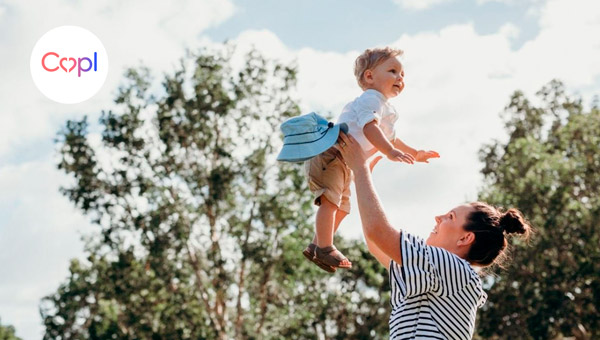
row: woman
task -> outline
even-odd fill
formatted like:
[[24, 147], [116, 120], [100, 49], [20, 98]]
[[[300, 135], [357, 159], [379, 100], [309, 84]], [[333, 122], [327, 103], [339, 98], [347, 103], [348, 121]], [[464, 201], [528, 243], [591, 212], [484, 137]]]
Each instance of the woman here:
[[443, 215], [435, 217], [436, 225], [426, 241], [402, 231], [394, 229], [388, 221], [375, 191], [371, 177], [371, 171], [378, 158], [369, 169], [366, 156], [354, 138], [341, 133], [338, 147], [345, 161], [354, 173], [357, 198], [365, 238], [370, 252], [389, 270], [391, 291], [390, 339], [471, 339], [474, 331], [476, 311], [486, 300], [487, 296], [483, 290], [481, 280], [473, 267], [484, 267], [498, 262], [503, 256], [507, 244], [506, 235], [514, 233], [529, 235], [530, 227], [517, 209], [510, 209], [504, 213], [484, 203], [478, 202], [458, 206]]

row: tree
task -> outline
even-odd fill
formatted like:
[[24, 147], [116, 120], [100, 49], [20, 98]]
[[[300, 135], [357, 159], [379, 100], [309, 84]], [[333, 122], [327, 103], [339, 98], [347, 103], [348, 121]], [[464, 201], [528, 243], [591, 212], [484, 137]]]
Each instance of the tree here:
[[552, 81], [538, 92], [541, 105], [534, 105], [520, 91], [514, 93], [506, 110], [506, 127], [509, 134], [508, 142], [495, 141], [481, 149], [480, 154], [484, 167], [485, 184], [479, 199], [498, 205], [519, 207], [537, 229], [529, 245], [515, 240], [511, 258], [505, 269], [488, 278], [489, 298], [479, 318], [478, 334], [484, 338], [525, 339], [556, 339], [573, 336], [578, 339], [600, 339], [600, 229], [597, 224], [600, 219], [600, 114], [596, 101], [590, 110], [585, 110], [580, 99], [574, 99], [566, 95], [562, 82]]
[[385, 338], [389, 307], [381, 301], [387, 300], [387, 276], [368, 253], [362, 242], [341, 240], [337, 243], [353, 259], [354, 269], [329, 276], [304, 259], [300, 252], [312, 237], [311, 198], [299, 166], [275, 162], [275, 156], [282, 141], [278, 127], [284, 119], [300, 113], [290, 93], [296, 82], [295, 68], [265, 59], [255, 51], [248, 54], [241, 68], [234, 70], [232, 64], [233, 48], [187, 54], [174, 73], [165, 75], [162, 91], [153, 89], [151, 73], [147, 68], [129, 69], [115, 100], [115, 109], [102, 113], [99, 123], [102, 137], [94, 139], [87, 118], [67, 122], [57, 139], [61, 158], [58, 167], [73, 177], [73, 185], [60, 190], [99, 227], [99, 232], [89, 238], [86, 248], [87, 261], [72, 260], [69, 277], [55, 292], [42, 300], [41, 312], [46, 328], [45, 339], [150, 339], [167, 338], [190, 339], [298, 339], [328, 337], [339, 339], [354, 338]]
[[21, 338], [17, 337], [15, 334], [15, 328], [12, 326], [8, 325], [4, 326], [0, 321], [0, 340], [21, 340]]

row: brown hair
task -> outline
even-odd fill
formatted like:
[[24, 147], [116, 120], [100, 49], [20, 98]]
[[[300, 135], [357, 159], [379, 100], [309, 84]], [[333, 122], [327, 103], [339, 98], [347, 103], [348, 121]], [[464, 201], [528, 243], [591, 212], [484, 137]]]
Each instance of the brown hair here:
[[381, 48], [367, 49], [360, 55], [356, 58], [355, 62], [354, 71], [355, 76], [360, 87], [364, 90], [366, 89], [366, 84], [363, 79], [364, 73], [366, 70], [375, 68], [380, 64], [384, 62], [389, 58], [403, 55], [403, 50], [390, 48], [391, 47]]
[[512, 208], [504, 212], [500, 209], [494, 207], [482, 202], [475, 202], [470, 204], [475, 210], [470, 213], [464, 226], [464, 230], [474, 232], [475, 239], [466, 257], [467, 261], [474, 265], [484, 267], [496, 264], [501, 266], [506, 258], [507, 236], [511, 234], [520, 234], [527, 240], [532, 229], [519, 210]]

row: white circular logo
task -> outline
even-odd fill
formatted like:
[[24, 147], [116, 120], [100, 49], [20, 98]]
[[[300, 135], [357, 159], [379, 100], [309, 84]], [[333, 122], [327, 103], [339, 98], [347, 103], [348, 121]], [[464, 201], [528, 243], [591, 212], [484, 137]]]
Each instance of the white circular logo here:
[[30, 68], [33, 80], [38, 89], [48, 98], [59, 103], [70, 104], [80, 103], [90, 98], [98, 92], [104, 83], [108, 72], [108, 57], [102, 42], [91, 32], [83, 28], [75, 26], [62, 26], [50, 30], [39, 39], [32, 51], [30, 62]]

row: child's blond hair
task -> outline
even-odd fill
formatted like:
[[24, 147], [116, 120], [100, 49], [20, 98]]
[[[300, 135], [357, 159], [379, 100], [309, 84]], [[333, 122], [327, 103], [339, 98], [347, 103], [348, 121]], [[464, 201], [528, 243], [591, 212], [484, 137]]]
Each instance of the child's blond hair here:
[[381, 48], [367, 49], [360, 55], [356, 58], [355, 62], [354, 73], [358, 83], [361, 88], [365, 90], [367, 85], [364, 81], [363, 77], [366, 70], [375, 68], [380, 64], [386, 61], [388, 58], [402, 56], [404, 52], [401, 50], [388, 47]]

